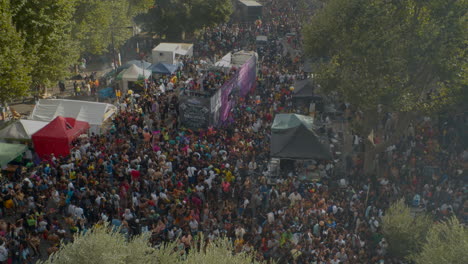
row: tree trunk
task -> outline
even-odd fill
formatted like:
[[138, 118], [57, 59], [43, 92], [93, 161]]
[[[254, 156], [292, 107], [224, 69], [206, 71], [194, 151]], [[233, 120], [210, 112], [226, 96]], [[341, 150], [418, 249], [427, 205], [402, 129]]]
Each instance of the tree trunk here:
[[365, 142], [364, 165], [364, 174], [371, 174], [375, 172], [374, 163], [375, 158], [377, 154], [381, 154], [390, 146], [397, 143], [402, 137], [406, 135], [407, 129], [412, 120], [414, 120], [416, 113], [399, 113], [398, 118], [395, 125], [395, 130], [389, 139], [374, 147], [367, 139], [367, 134], [365, 134], [365, 138], [366, 144]]

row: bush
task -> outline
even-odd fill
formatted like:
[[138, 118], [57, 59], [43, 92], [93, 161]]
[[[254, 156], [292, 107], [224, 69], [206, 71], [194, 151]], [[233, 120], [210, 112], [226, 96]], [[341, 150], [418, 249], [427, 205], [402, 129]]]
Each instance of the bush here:
[[431, 219], [426, 215], [421, 215], [413, 216], [409, 207], [405, 203], [403, 199], [391, 205], [383, 218], [383, 233], [389, 245], [389, 252], [390, 256], [401, 258], [401, 259], [406, 258], [410, 255], [419, 252], [425, 239], [427, 232], [431, 226]]
[[427, 234], [425, 242], [420, 253], [411, 256], [411, 259], [417, 264], [435, 264], [444, 263], [459, 264], [466, 263], [468, 260], [468, 232], [466, 228], [462, 226], [456, 217], [452, 217], [448, 222], [439, 223], [432, 225]]

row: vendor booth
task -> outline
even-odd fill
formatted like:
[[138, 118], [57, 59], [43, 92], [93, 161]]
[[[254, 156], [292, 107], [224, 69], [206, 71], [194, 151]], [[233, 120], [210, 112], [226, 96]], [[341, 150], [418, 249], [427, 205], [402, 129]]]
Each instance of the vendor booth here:
[[172, 74], [177, 71], [177, 66], [175, 65], [164, 63], [158, 63], [153, 65], [147, 70], [149, 70], [155, 74], [163, 74], [168, 75]]
[[110, 104], [76, 100], [54, 99], [40, 99], [31, 114], [30, 119], [38, 121], [44, 121], [48, 122], [51, 121], [58, 116], [73, 118], [77, 120], [87, 122], [91, 126], [90, 133], [100, 134], [106, 121], [110, 119], [117, 110], [116, 106]]
[[61, 156], [64, 157], [69, 155], [72, 147], [71, 145], [72, 141], [78, 138], [82, 134], [86, 133], [89, 128], [90, 128], [89, 123], [75, 120], [76, 119], [58, 116], [46, 126], [37, 132], [32, 136], [35, 152], [42, 158], [53, 154], [57, 157]]
[[311, 79], [307, 79], [303, 80], [298, 80], [294, 83], [293, 88], [294, 86], [293, 97], [294, 98], [309, 98], [313, 97], [315, 88], [313, 84]]
[[294, 88], [292, 96], [295, 105], [301, 108], [305, 108], [307, 109], [306, 113], [314, 112], [318, 111], [320, 112], [324, 111], [324, 101], [322, 96], [315, 94], [315, 88], [316, 88], [311, 79], [306, 79], [304, 80], [298, 80], [294, 83], [293, 88]]
[[129, 68], [123, 71], [119, 74], [118, 79], [120, 79], [122, 83], [122, 92], [125, 93], [129, 90], [139, 90], [135, 88], [137, 82], [139, 81], [143, 81], [151, 76], [151, 70], [147, 69], [143, 69], [135, 65], [131, 65]]
[[309, 159], [331, 159], [332, 155], [330, 149], [327, 139], [319, 137], [314, 130], [313, 122], [313, 118], [306, 116], [295, 114], [276, 114], [272, 127], [272, 133], [270, 153], [272, 158], [293, 159], [300, 159], [304, 160]]
[[263, 8], [262, 4], [252, 0], [238, 0], [235, 10], [236, 10], [237, 16], [241, 21], [248, 22], [254, 21], [262, 17], [262, 8]]
[[152, 59], [153, 64], [162, 63], [171, 64], [173, 65], [178, 63], [178, 59], [182, 56], [191, 57], [193, 56], [193, 44], [185, 43], [161, 43], [152, 50]]
[[331, 160], [333, 157], [331, 153], [330, 146], [326, 137], [321, 137], [315, 132], [314, 119], [308, 116], [293, 114], [276, 114], [271, 131], [272, 131], [270, 151], [271, 163], [276, 160], [277, 170], [284, 172], [279, 175], [272, 170], [269, 174], [270, 182], [281, 175], [286, 175], [293, 171], [297, 172], [299, 180], [312, 181], [319, 180], [321, 176], [318, 172], [317, 161], [324, 160]]
[[124, 69], [131, 67], [133, 65], [135, 65], [139, 67], [140, 68], [145, 69], [149, 68], [152, 64], [143, 60], [131, 60], [124, 64], [122, 67], [126, 68]]
[[0, 140], [9, 141], [30, 141], [33, 134], [48, 124], [48, 122], [31, 120], [20, 119], [22, 120], [17, 120], [10, 124], [6, 127], [0, 130]]

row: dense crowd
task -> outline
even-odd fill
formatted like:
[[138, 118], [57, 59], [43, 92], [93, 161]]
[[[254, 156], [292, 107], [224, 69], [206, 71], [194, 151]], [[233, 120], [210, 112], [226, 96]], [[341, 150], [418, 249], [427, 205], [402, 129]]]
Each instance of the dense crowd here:
[[[1, 185], [0, 263], [28, 263], [42, 254], [41, 243], [47, 244], [49, 254], [59, 249], [61, 238], [64, 244], [71, 240], [74, 233], [84, 232], [94, 225], [110, 224], [128, 237], [147, 232], [151, 234], [151, 243], [156, 246], [168, 241], [177, 241], [179, 252], [185, 252], [195, 247], [201, 237], [209, 241], [221, 236], [232, 238], [236, 252], [256, 252], [259, 260], [275, 259], [280, 263], [362, 263], [397, 262], [385, 257], [388, 245], [381, 233], [381, 218], [391, 202], [403, 197], [415, 208], [432, 213], [437, 221], [456, 214], [464, 223], [468, 220], [465, 182], [468, 152], [458, 145], [460, 136], [452, 126], [467, 119], [455, 120], [440, 126], [427, 118], [409, 127], [400, 141], [390, 146], [375, 162], [375, 171], [380, 177], [365, 177], [359, 139], [355, 141], [355, 150], [346, 161], [346, 172], [336, 174], [336, 161], [314, 160], [313, 173], [320, 176], [320, 180], [313, 182], [301, 180], [294, 169], [285, 172], [277, 184], [269, 184], [268, 168], [271, 124], [276, 113], [294, 111], [290, 88], [294, 81], [306, 77], [294, 56], [283, 56], [284, 45], [278, 40], [290, 31], [301, 32], [295, 1], [267, 1], [265, 19], [252, 25], [230, 24], [205, 30], [200, 40], [205, 57], [220, 55], [246, 45], [255, 45], [255, 35], [267, 35], [271, 41], [264, 50], [256, 91], [245, 98], [239, 98], [231, 114], [231, 123], [221, 129], [213, 128], [197, 131], [183, 128], [178, 122], [179, 89], [202, 90], [220, 86], [230, 76], [212, 71], [200, 77], [200, 60], [185, 61], [179, 73], [156, 81], [139, 97], [129, 94], [118, 103], [119, 110], [107, 132], [78, 139], [70, 156], [27, 160]], [[332, 126], [326, 126], [332, 144], [336, 134]], [[382, 131], [393, 133], [385, 118]], [[358, 112], [350, 112], [350, 120], [358, 119]], [[374, 141], [377, 145], [387, 139], [376, 136]]]

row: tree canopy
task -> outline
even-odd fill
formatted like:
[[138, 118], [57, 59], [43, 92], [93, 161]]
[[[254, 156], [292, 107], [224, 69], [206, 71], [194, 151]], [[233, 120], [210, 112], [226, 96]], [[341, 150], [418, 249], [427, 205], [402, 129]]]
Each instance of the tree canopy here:
[[0, 101], [5, 102], [29, 93], [33, 87], [42, 89], [68, 77], [71, 73], [70, 66], [75, 65], [81, 53], [88, 53], [99, 55], [109, 50], [113, 34], [115, 42], [115, 48], [119, 48], [132, 34], [134, 15], [147, 11], [153, 0], [0, 0], [1, 21], [0, 28], [2, 35], [0, 53]]
[[432, 264], [445, 263], [460, 264], [465, 263], [468, 258], [468, 230], [460, 223], [456, 217], [453, 217], [447, 222], [438, 223], [431, 226], [427, 234], [425, 242], [420, 253], [412, 256], [411, 259], [417, 264]]
[[114, 37], [114, 47], [117, 49], [124, 44], [126, 40], [132, 36], [134, 24], [133, 19], [136, 14], [147, 12], [153, 0], [76, 0], [76, 10], [74, 14], [74, 18], [73, 37], [79, 41], [80, 51], [98, 55], [102, 54], [108, 51], [112, 43], [112, 37]]
[[178, 0], [154, 0], [154, 6], [145, 14], [136, 17], [137, 22], [141, 23], [146, 31], [156, 33], [166, 37], [167, 39], [177, 41], [182, 38], [183, 33], [192, 33], [199, 29], [217, 24], [226, 22], [229, 18], [232, 12], [232, 2], [229, 0], [192, 0], [188, 1]]
[[17, 30], [22, 36], [25, 42], [25, 51], [36, 58], [32, 66], [32, 71], [30, 74], [35, 85], [46, 86], [56, 82], [69, 74], [69, 66], [73, 64], [78, 58], [78, 53], [76, 47], [76, 42], [72, 40], [71, 31], [71, 21], [73, 16], [74, 8], [74, 1], [64, 0], [16, 0], [10, 2], [13, 22]]
[[391, 205], [383, 218], [383, 233], [389, 244], [389, 254], [395, 257], [404, 258], [408, 257], [411, 254], [419, 251], [423, 242], [427, 231], [430, 227], [431, 221], [427, 216], [423, 215], [414, 217], [411, 212], [410, 208], [405, 205], [403, 198], [397, 202]]
[[348, 101], [356, 105], [363, 110], [374, 111], [378, 103], [382, 104], [390, 111], [430, 110], [453, 101], [466, 85], [466, 60], [467, 28], [466, 11], [468, 7], [466, 0], [391, 1], [385, 0], [330, 0], [312, 18], [304, 30], [306, 54], [316, 62], [316, 80], [325, 91], [337, 91]]
[[0, 30], [1, 34], [0, 43], [0, 103], [4, 103], [18, 96], [26, 95], [30, 87], [31, 79], [30, 73], [32, 69], [31, 64], [34, 58], [28, 55], [24, 48], [25, 42], [12, 23], [12, 16], [10, 11], [9, 0], [0, 0]]

